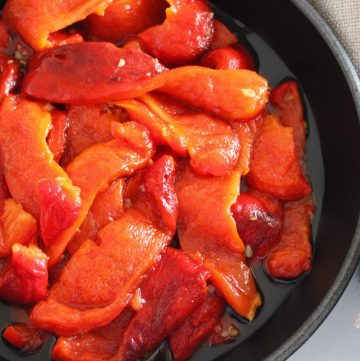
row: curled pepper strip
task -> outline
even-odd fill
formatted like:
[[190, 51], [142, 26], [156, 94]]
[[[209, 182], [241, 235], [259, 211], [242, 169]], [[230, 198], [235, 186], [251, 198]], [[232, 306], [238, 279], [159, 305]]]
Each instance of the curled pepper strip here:
[[2, 12], [2, 18], [11, 28], [22, 36], [24, 40], [36, 50], [40, 50], [54, 45], [51, 40], [50, 34], [65, 28], [70, 25], [85, 18], [92, 13], [102, 13], [111, 2], [111, 0], [69, 0], [61, 1], [57, 0], [53, 1], [42, 0], [38, 0], [35, 6], [26, 0], [8, 0]]

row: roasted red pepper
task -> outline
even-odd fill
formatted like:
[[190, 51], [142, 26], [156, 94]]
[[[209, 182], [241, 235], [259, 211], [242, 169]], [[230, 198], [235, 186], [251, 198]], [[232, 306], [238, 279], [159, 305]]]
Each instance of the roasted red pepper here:
[[3, 163], [5, 179], [14, 200], [20, 203], [26, 211], [38, 218], [40, 210], [40, 205], [38, 197], [38, 181], [44, 179], [64, 178], [71, 185], [70, 178], [60, 166], [55, 162], [46, 142], [46, 138], [51, 125], [51, 118], [50, 114], [42, 105], [14, 96], [9, 96], [2, 102], [0, 110], [0, 143], [3, 156]]
[[202, 58], [200, 64], [207, 67], [215, 69], [234, 70], [238, 69], [242, 69], [255, 70], [255, 64], [253, 59], [246, 47], [238, 43], [230, 47], [219, 48], [211, 51], [205, 54]]
[[[151, 57], [138, 51], [117, 48], [113, 45], [108, 43], [83, 43], [55, 48], [33, 55], [22, 89], [23, 93], [41, 99], [57, 103], [76, 104], [101, 103], [137, 97], [152, 90], [160, 89], [199, 108], [216, 114], [222, 118], [227, 118], [235, 120], [247, 120], [255, 117], [263, 110], [266, 105], [268, 97], [268, 89], [266, 80], [254, 72], [246, 70], [226, 71], [190, 66], [164, 71], [164, 67]], [[93, 70], [96, 63], [96, 71]]]
[[36, 351], [42, 347], [45, 341], [49, 338], [49, 334], [42, 331], [37, 330], [30, 325], [22, 323], [16, 323], [10, 325], [6, 327], [2, 334], [3, 339], [5, 339], [11, 346], [24, 352], [31, 352]]
[[275, 244], [279, 241], [282, 231], [282, 216], [276, 213], [272, 213], [261, 199], [253, 195], [245, 193], [242, 193], [238, 198], [236, 202], [231, 209], [236, 222], [238, 231], [241, 238], [246, 245], [250, 246], [256, 256], [263, 258]]
[[101, 41], [108, 41], [118, 43], [124, 40], [130, 35], [137, 34], [152, 26], [157, 25], [162, 23], [165, 17], [165, 9], [167, 5], [166, 0], [114, 0], [107, 8], [103, 16], [94, 14], [89, 16], [85, 21], [85, 25], [86, 33], [90, 38], [94, 38]]
[[244, 246], [237, 232], [236, 225], [230, 211], [231, 206], [236, 200], [239, 194], [240, 178], [240, 171], [233, 171], [228, 177], [204, 177], [196, 174], [186, 165], [180, 171], [175, 185], [179, 201], [178, 235], [182, 249], [193, 255], [201, 255], [204, 259], [204, 266], [210, 271], [212, 283], [234, 309], [241, 315], [251, 320], [254, 316], [257, 308], [261, 303], [251, 271], [245, 262]]
[[97, 195], [88, 213], [86, 218], [78, 231], [67, 246], [67, 250], [72, 254], [74, 254], [84, 241], [89, 240], [87, 239], [95, 240], [100, 229], [109, 223], [119, 218], [124, 212], [123, 196], [125, 180], [120, 178], [109, 185], [107, 189]]
[[7, 56], [1, 55], [0, 64], [0, 99], [2, 99], [6, 96], [10, 94], [15, 92], [18, 88], [21, 76], [21, 66], [18, 60], [11, 59]]
[[63, 155], [65, 150], [66, 142], [66, 135], [67, 129], [69, 125], [68, 118], [66, 112], [56, 109], [51, 110], [51, 115], [52, 121], [50, 130], [47, 139], [47, 143], [50, 150], [53, 154], [56, 161], [59, 162]]
[[0, 247], [0, 257], [4, 257], [11, 256], [12, 252], [12, 246], [16, 243], [23, 245], [28, 245], [36, 240], [37, 230], [37, 226], [36, 219], [24, 210], [22, 206], [10, 198], [4, 201], [3, 212], [1, 216]]
[[311, 266], [312, 253], [311, 238], [311, 222], [314, 211], [314, 206], [311, 198], [307, 198], [296, 202], [286, 202], [284, 214], [284, 228], [282, 236], [278, 244], [268, 257], [266, 261], [266, 267], [270, 275], [275, 278], [288, 279], [294, 278], [309, 270]]
[[160, 211], [165, 227], [175, 235], [177, 222], [178, 200], [174, 189], [175, 177], [175, 163], [173, 158], [169, 155], [165, 155], [160, 158], [152, 165], [150, 166], [145, 175], [144, 184], [147, 193], [153, 198], [157, 205], [157, 207]]
[[239, 41], [238, 40], [235, 34], [230, 31], [223, 23], [218, 20], [214, 19], [214, 33], [213, 38], [210, 45], [210, 49], [212, 50], [227, 47], [235, 44]]
[[39, 218], [40, 222], [42, 239], [45, 245], [48, 246], [52, 243], [57, 241], [58, 237], [70, 227], [71, 227], [80, 215], [81, 206], [80, 189], [67, 182], [67, 180], [62, 178], [58, 178], [54, 179], [43, 179], [38, 182], [38, 190], [40, 206], [40, 214]]
[[289, 81], [281, 84], [272, 90], [270, 95], [270, 99], [275, 108], [278, 113], [279, 118], [283, 125], [293, 128], [294, 132], [294, 140], [295, 142], [299, 160], [302, 164], [304, 160], [305, 147], [306, 141], [306, 124], [304, 118], [302, 102], [298, 86], [295, 81]]
[[302, 170], [299, 165], [293, 134], [293, 128], [282, 126], [274, 116], [267, 116], [261, 128], [255, 138], [250, 166], [250, 172], [246, 178], [250, 185], [254, 188], [284, 200], [296, 200], [308, 195], [312, 192], [311, 188], [304, 176]]
[[151, 27], [139, 35], [153, 56], [157, 57], [163, 64], [171, 66], [189, 64], [209, 48], [213, 35], [214, 30], [213, 19], [213, 14], [207, 2], [203, 0], [166, 0], [171, 5], [166, 11], [166, 21], [161, 25]]
[[175, 249], [169, 248], [167, 252], [154, 272], [150, 274], [142, 288], [141, 292], [144, 303], [142, 307], [134, 316], [129, 323], [128, 327], [121, 342], [119, 350], [115, 358], [124, 361], [129, 360], [140, 359], [159, 345], [163, 339], [173, 332], [179, 325], [203, 303], [205, 299], [207, 290], [206, 281], [208, 274], [199, 263], [193, 260], [183, 252]]
[[[74, 185], [81, 189], [81, 200], [82, 204], [78, 216], [75, 221], [70, 227], [56, 237], [47, 245], [45, 249], [50, 258], [48, 267], [52, 267], [59, 259], [65, 250], [69, 242], [85, 219], [92, 204], [97, 194], [105, 189], [109, 183], [120, 177], [132, 174], [136, 170], [142, 168], [147, 165], [153, 154], [153, 144], [148, 132], [140, 125], [138, 125], [131, 123], [117, 123], [114, 125], [122, 129], [122, 137], [118, 139], [114, 139], [106, 143], [101, 143], [95, 144], [85, 150], [69, 164], [66, 170]], [[138, 129], [135, 148], [133, 143], [134, 128]]]
[[[137, 101], [125, 101], [116, 103], [128, 111], [130, 117], [149, 127], [150, 132], [160, 145], [165, 143], [173, 149], [178, 155], [183, 156], [190, 155], [190, 163], [193, 169], [200, 174], [210, 174], [220, 176], [228, 174], [235, 166], [239, 156], [240, 144], [236, 132], [226, 123], [209, 115], [192, 110], [182, 104], [174, 102], [171, 98], [158, 94], [148, 94], [139, 99], [149, 107], [147, 108]], [[176, 109], [170, 109], [166, 105], [176, 106]]]
[[19, 304], [33, 304], [45, 298], [47, 294], [48, 277], [47, 262], [48, 258], [37, 246], [31, 246], [27, 247], [19, 244], [14, 244], [12, 248], [13, 252], [11, 259], [0, 272], [0, 298], [12, 302]]
[[102, 13], [112, 0], [74, 0], [56, 1], [38, 0], [35, 6], [29, 6], [28, 0], [8, 0], [4, 8], [2, 15], [3, 20], [27, 42], [36, 50], [40, 50], [54, 45], [48, 35], [63, 29], [72, 24], [85, 18], [92, 13]]
[[214, 332], [215, 326], [220, 322], [221, 318], [225, 311], [226, 303], [222, 297], [215, 292], [209, 292], [204, 303], [191, 315], [186, 320], [179, 328], [170, 335], [169, 341], [169, 345], [172, 352], [174, 361], [184, 361], [190, 358], [190, 357], [202, 343], [206, 341]]
[[77, 336], [69, 337], [59, 337], [52, 351], [52, 359], [55, 361], [109, 361], [113, 359], [117, 352], [120, 344], [129, 322], [134, 313], [130, 310], [126, 309], [113, 321], [107, 325]]
[[90, 146], [96, 143], [108, 142], [113, 138], [111, 132], [111, 123], [114, 121], [119, 121], [119, 115], [112, 112], [107, 106], [95, 106], [90, 105], [86, 106], [81, 105], [79, 106], [72, 106], [69, 108], [68, 117], [69, 127], [66, 133], [66, 148], [65, 153], [62, 159], [61, 164], [67, 165], [78, 155], [84, 150]]

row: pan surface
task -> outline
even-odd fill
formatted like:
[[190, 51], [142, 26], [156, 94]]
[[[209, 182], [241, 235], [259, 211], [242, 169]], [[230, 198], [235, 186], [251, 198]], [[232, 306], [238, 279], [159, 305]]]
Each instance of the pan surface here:
[[[360, 127], [359, 123], [360, 105], [360, 82], [350, 61], [332, 33], [315, 11], [305, 0], [260, 0], [244, 1], [234, 0], [214, 1], [216, 16], [223, 21], [247, 43], [258, 60], [260, 73], [268, 78], [272, 87], [287, 78], [297, 78], [303, 92], [306, 114], [310, 129], [308, 143], [308, 168], [313, 184], [317, 210], [313, 225], [313, 236], [315, 253], [313, 271], [293, 283], [276, 284], [267, 278], [259, 264], [252, 265], [264, 303], [253, 323], [247, 324], [239, 318], [241, 335], [237, 343], [211, 348], [205, 346], [197, 352], [193, 359], [197, 361], [219, 360], [230, 361], [284, 360], [292, 353], [312, 334], [325, 318], [341, 295], [353, 272], [360, 256], [360, 237], [358, 223], [360, 204]], [[48, 361], [54, 339], [35, 355], [21, 355], [0, 341], [0, 360], [9, 361], [27, 360]], [[12, 320], [25, 318], [25, 312], [0, 303], [0, 330]], [[158, 352], [152, 359], [165, 359], [164, 352]]]

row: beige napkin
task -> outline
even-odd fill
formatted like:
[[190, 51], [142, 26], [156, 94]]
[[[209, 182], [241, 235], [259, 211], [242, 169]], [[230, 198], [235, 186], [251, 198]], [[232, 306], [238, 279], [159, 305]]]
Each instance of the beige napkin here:
[[360, 75], [360, 0], [308, 0], [318, 11], [332, 28], [346, 49], [359, 73]]

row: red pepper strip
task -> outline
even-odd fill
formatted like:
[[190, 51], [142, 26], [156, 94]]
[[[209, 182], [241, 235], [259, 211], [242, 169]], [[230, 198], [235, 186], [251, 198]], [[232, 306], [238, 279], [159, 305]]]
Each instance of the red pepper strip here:
[[219, 48], [214, 50], [210, 51], [203, 56], [200, 62], [201, 65], [207, 67], [215, 69], [234, 70], [238, 69], [242, 69], [255, 70], [255, 64], [253, 59], [250, 53], [246, 48], [246, 47], [238, 43], [230, 47]]
[[222, 118], [227, 118], [235, 120], [248, 120], [258, 115], [266, 105], [268, 97], [268, 86], [266, 80], [254, 72], [246, 70], [225, 71], [193, 66], [178, 68], [164, 72], [164, 68], [154, 59], [147, 55], [140, 52], [127, 49], [120, 49], [108, 43], [84, 43], [55, 48], [34, 55], [25, 78], [22, 91], [26, 94], [37, 98], [57, 103], [74, 104], [104, 103], [110, 101], [129, 99], [140, 96], [152, 90], [159, 89], [196, 107], [216, 114]]
[[240, 151], [239, 158], [237, 168], [241, 173], [241, 177], [247, 175], [250, 170], [250, 162], [252, 150], [253, 142], [255, 136], [256, 130], [256, 120], [245, 122], [231, 122], [231, 125], [238, 135], [240, 143]]
[[5, 52], [10, 42], [10, 36], [6, 26], [4, 22], [0, 20], [0, 49]]
[[162, 23], [165, 17], [165, 9], [167, 5], [166, 0], [130, 0], [126, 1], [122, 0], [114, 0], [107, 8], [103, 16], [95, 15], [90, 15], [85, 21], [85, 25], [86, 33], [88, 37], [102, 41], [109, 41], [115, 43], [123, 42], [129, 35], [137, 34], [152, 26]]
[[92, 329], [103, 326], [115, 319], [126, 306], [130, 300], [142, 277], [157, 261], [159, 255], [170, 241], [171, 237], [158, 229], [136, 209], [129, 209], [119, 220], [109, 224], [99, 232], [98, 240], [99, 245], [89, 240], [84, 242], [65, 267], [58, 281], [51, 288], [47, 300], [39, 303], [35, 306], [31, 314], [31, 320], [35, 327], [47, 330], [59, 336], [70, 336], [86, 332]]
[[250, 167], [250, 172], [247, 176], [248, 183], [254, 188], [284, 200], [296, 200], [308, 195], [312, 192], [311, 188], [304, 176], [299, 164], [295, 146], [292, 128], [282, 126], [274, 116], [267, 116], [262, 127], [255, 138]]
[[239, 195], [240, 172], [236, 170], [226, 177], [206, 177], [197, 175], [186, 165], [177, 177], [177, 181], [175, 185], [179, 201], [178, 234], [181, 246], [185, 251], [192, 255], [200, 254], [204, 259], [204, 266], [211, 272], [211, 282], [233, 308], [241, 315], [251, 320], [254, 316], [256, 309], [261, 303], [260, 297], [256, 290], [255, 283], [251, 272], [245, 261], [244, 246], [237, 232], [236, 225], [230, 211], [231, 206]]
[[151, 134], [157, 145], [170, 145], [173, 150], [178, 154], [184, 157], [186, 157], [188, 154], [186, 147], [185, 140], [177, 135], [171, 127], [167, 125], [165, 121], [155, 114], [144, 104], [137, 100], [126, 100], [115, 103], [119, 106], [125, 109], [131, 119], [138, 122], [142, 124], [148, 128]]
[[61, 162], [63, 165], [67, 165], [78, 155], [84, 150], [95, 143], [101, 143], [110, 141], [113, 137], [111, 133], [111, 123], [115, 121], [119, 121], [119, 115], [110, 111], [106, 106], [83, 105], [78, 106], [70, 106], [68, 114], [69, 127], [66, 133], [66, 150]]
[[9, 0], [6, 3], [2, 13], [2, 18], [9, 26], [13, 30], [17, 33], [36, 50], [40, 50], [54, 45], [49, 38], [49, 35], [85, 18], [92, 13], [97, 13], [101, 14], [111, 2], [111, 0], [70, 0], [56, 1], [38, 0], [35, 6], [29, 6], [28, 0]]
[[5, 200], [3, 212], [1, 216], [1, 228], [0, 235], [1, 233], [0, 246], [0, 257], [4, 257], [11, 256], [12, 252], [12, 246], [16, 243], [23, 245], [28, 245], [36, 239], [37, 231], [37, 224], [35, 219], [30, 214], [23, 210], [22, 206], [10, 198]]
[[223, 298], [216, 293], [208, 293], [206, 300], [193, 314], [189, 316], [181, 326], [174, 332], [170, 335], [169, 342], [170, 349], [172, 352], [174, 361], [187, 361], [191, 356], [202, 343], [205, 342], [214, 331], [215, 326], [220, 322], [222, 316], [225, 311], [226, 303]]
[[81, 206], [80, 189], [70, 184], [66, 179], [59, 178], [55, 179], [43, 179], [38, 182], [38, 190], [40, 206], [40, 214], [39, 218], [41, 229], [41, 235], [45, 246], [47, 247], [58, 240], [58, 237], [68, 230], [76, 221], [80, 217]]
[[[122, 98], [131, 98], [147, 91], [146, 89], [156, 86], [158, 82], [152, 83], [151, 78], [165, 70], [165, 69], [158, 61], [150, 56], [140, 52], [127, 49], [118, 48], [111, 43], [91, 42], [73, 44], [46, 50], [36, 54], [31, 58], [28, 71], [24, 80], [22, 92], [40, 99], [48, 99], [57, 103], [74, 104], [80, 104], [105, 103], [110, 100], [116, 100]], [[48, 80], [43, 82], [44, 77]]]
[[2, 335], [3, 339], [5, 339], [11, 346], [24, 352], [30, 352], [39, 350], [45, 342], [49, 337], [49, 335], [43, 331], [39, 331], [29, 325], [21, 323], [16, 323], [10, 325], [6, 327]]
[[147, 192], [154, 200], [161, 214], [162, 219], [166, 228], [172, 233], [175, 234], [176, 230], [178, 205], [178, 200], [174, 189], [175, 177], [175, 161], [170, 155], [164, 155], [153, 163], [146, 172], [144, 180], [144, 185]]
[[213, 35], [214, 30], [213, 19], [213, 14], [210, 7], [206, 1], [202, 0], [166, 0], [171, 5], [166, 11], [166, 19], [162, 25], [155, 26], [151, 27], [139, 35], [153, 56], [157, 57], [163, 63], [167, 65], [176, 66], [188, 64], [194, 62], [196, 58], [209, 48]]
[[[153, 155], [153, 145], [148, 132], [143, 126], [130, 122], [115, 124], [124, 131], [122, 139], [115, 139], [105, 143], [99, 143], [92, 146], [83, 151], [78, 157], [74, 159], [66, 169], [67, 173], [75, 185], [81, 189], [81, 198], [82, 204], [79, 213], [79, 215], [71, 226], [51, 241], [45, 248], [46, 252], [49, 256], [49, 267], [54, 266], [64, 252], [69, 242], [85, 219], [92, 204], [97, 194], [102, 191], [115, 179], [131, 174], [136, 170], [146, 166]], [[139, 131], [136, 139], [133, 138], [134, 134], [134, 125]], [[130, 142], [137, 142], [136, 147]]]
[[7, 301], [19, 304], [33, 304], [45, 298], [47, 294], [48, 277], [47, 262], [48, 258], [37, 246], [31, 246], [27, 247], [19, 244], [14, 244], [12, 248], [13, 252], [10, 262], [7, 263], [0, 273], [0, 298], [1, 298]]
[[[190, 163], [193, 169], [200, 174], [209, 174], [219, 176], [227, 175], [235, 166], [238, 160], [240, 147], [239, 140], [236, 134], [230, 126], [222, 121], [204, 113], [200, 113], [191, 109], [180, 103], [174, 102], [171, 98], [161, 94], [147, 94], [140, 98], [152, 111], [164, 121], [166, 127], [185, 143], [190, 157]], [[172, 144], [168, 141], [168, 145], [172, 148]], [[176, 148], [172, 150], [176, 151]]]
[[240, 236], [246, 245], [252, 246], [251, 247], [257, 257], [264, 258], [271, 249], [279, 240], [282, 232], [283, 222], [282, 217], [277, 214], [272, 212], [261, 199], [253, 195], [245, 193], [242, 193], [238, 198], [236, 202], [231, 209], [235, 220], [237, 224], [237, 228]]
[[181, 251], [169, 248], [167, 252], [163, 257], [158, 267], [149, 276], [142, 288], [142, 297], [145, 301], [142, 307], [134, 316], [131, 320], [121, 342], [119, 350], [113, 360], [120, 360], [127, 361], [140, 359], [155, 348], [204, 302], [206, 295], [207, 288], [206, 281], [208, 274], [199, 263], [193, 260]]
[[285, 202], [284, 227], [283, 234], [278, 244], [268, 257], [266, 261], [266, 267], [270, 275], [276, 278], [289, 279], [297, 277], [311, 268], [312, 248], [310, 240], [311, 234], [311, 222], [314, 211], [314, 206], [311, 198], [308, 197], [300, 201], [294, 202]]
[[235, 34], [230, 31], [223, 23], [215, 19], [214, 22], [214, 33], [213, 38], [210, 45], [210, 50], [213, 50], [230, 46], [235, 44], [239, 42]]
[[[166, 108], [166, 104], [169, 103], [169, 99], [166, 95], [152, 94], [148, 94], [139, 99], [148, 106], [148, 108], [136, 101], [128, 101], [118, 102], [117, 105], [124, 107], [128, 112], [130, 117], [149, 127], [150, 132], [159, 143], [169, 145], [175, 152], [181, 156], [185, 156], [189, 153], [191, 167], [200, 174], [210, 174], [220, 176], [227, 174], [235, 167], [239, 156], [239, 150], [240, 146], [238, 137], [231, 127], [222, 121], [204, 113], [195, 112], [183, 105], [177, 104], [176, 114], [171, 114]], [[173, 105], [172, 99], [169, 105]]]
[[53, 154], [56, 161], [59, 162], [63, 155], [65, 150], [66, 140], [66, 133], [69, 126], [68, 117], [67, 113], [57, 109], [53, 109], [51, 112], [52, 122], [50, 130], [47, 139], [48, 146], [50, 150]]
[[119, 218], [124, 212], [123, 196], [125, 181], [122, 177], [109, 185], [107, 189], [97, 195], [88, 213], [86, 218], [78, 231], [67, 246], [67, 249], [70, 254], [74, 254], [84, 241], [88, 239], [95, 240], [100, 229], [107, 225], [109, 223]]
[[303, 108], [300, 94], [298, 86], [295, 81], [289, 81], [279, 85], [271, 91], [270, 98], [271, 102], [274, 106], [278, 114], [281, 123], [285, 126], [293, 128], [294, 132], [294, 139], [300, 163], [304, 164], [304, 158], [306, 139], [306, 124], [304, 120]]
[[52, 360], [57, 361], [109, 361], [117, 353], [119, 346], [130, 320], [134, 313], [130, 310], [125, 310], [112, 322], [105, 326], [88, 332], [83, 334], [71, 337], [59, 337], [52, 351]]
[[51, 124], [51, 118], [50, 113], [37, 103], [28, 101], [19, 97], [9, 96], [2, 102], [0, 110], [0, 143], [3, 160], [5, 179], [13, 198], [23, 206], [25, 210], [33, 215], [37, 218], [40, 211], [40, 206], [37, 194], [38, 181], [42, 179], [49, 179], [62, 178], [66, 180], [71, 184], [70, 179], [63, 169], [55, 162], [46, 142], [46, 138]]

